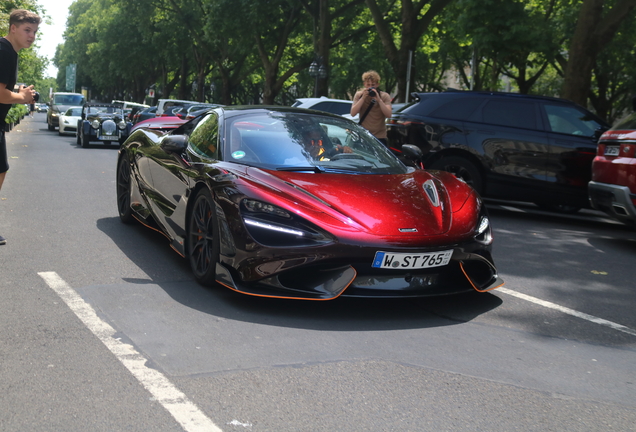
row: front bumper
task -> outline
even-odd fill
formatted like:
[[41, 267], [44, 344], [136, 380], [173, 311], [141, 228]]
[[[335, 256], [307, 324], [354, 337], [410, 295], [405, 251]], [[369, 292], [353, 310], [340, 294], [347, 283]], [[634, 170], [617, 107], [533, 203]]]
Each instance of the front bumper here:
[[590, 181], [588, 185], [589, 200], [592, 208], [602, 211], [614, 218], [622, 222], [632, 224], [636, 223], [636, 208], [633, 202], [636, 198], [636, 194], [632, 194], [629, 188], [625, 186]]
[[[382, 298], [421, 297], [455, 294], [474, 291], [484, 292], [502, 286], [504, 282], [498, 275], [489, 250], [455, 247], [450, 263], [445, 266], [407, 271], [398, 271], [390, 269], [375, 269], [369, 264], [370, 260], [345, 264], [341, 261], [328, 263], [315, 260], [313, 264], [300, 266], [257, 281], [247, 282], [242, 280], [235, 270], [223, 263], [217, 263], [216, 276], [217, 282], [240, 293], [258, 296], [314, 300], [330, 300], [340, 296], [347, 297]], [[293, 266], [293, 262], [299, 259], [290, 257], [289, 262], [278, 262], [276, 266], [282, 268]], [[312, 258], [305, 261], [311, 262]]]

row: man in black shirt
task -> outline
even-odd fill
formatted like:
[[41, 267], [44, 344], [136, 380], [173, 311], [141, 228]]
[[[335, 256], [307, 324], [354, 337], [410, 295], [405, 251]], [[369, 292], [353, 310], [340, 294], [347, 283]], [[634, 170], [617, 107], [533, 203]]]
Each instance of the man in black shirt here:
[[[18, 63], [18, 53], [21, 49], [28, 48], [33, 44], [41, 20], [39, 16], [32, 12], [20, 9], [11, 12], [9, 22], [10, 27], [8, 35], [0, 40], [0, 170], [0, 189], [9, 168], [4, 129], [5, 121], [8, 112], [13, 104], [29, 104], [34, 103], [35, 92], [32, 86], [22, 86], [17, 93], [13, 91], [17, 81]], [[0, 235], [0, 245], [6, 244], [6, 240]]]

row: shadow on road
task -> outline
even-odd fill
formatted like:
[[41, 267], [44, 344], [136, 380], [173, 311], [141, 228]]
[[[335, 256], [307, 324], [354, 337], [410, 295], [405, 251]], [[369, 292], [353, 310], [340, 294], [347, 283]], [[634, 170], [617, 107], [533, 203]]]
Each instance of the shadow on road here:
[[123, 279], [126, 283], [139, 286], [139, 289], [148, 289], [147, 284], [156, 285], [176, 301], [186, 306], [213, 316], [240, 321], [285, 327], [339, 331], [387, 330], [411, 328], [423, 328], [461, 324], [500, 306], [502, 302], [497, 296], [487, 293], [481, 293], [413, 299], [367, 299], [345, 298], [321, 302], [264, 298], [239, 294], [221, 286], [204, 287], [195, 282], [187, 261], [171, 250], [165, 237], [138, 224], [124, 225], [116, 218], [105, 218], [97, 221], [97, 227], [103, 232], [146, 274], [151, 275], [151, 279]]

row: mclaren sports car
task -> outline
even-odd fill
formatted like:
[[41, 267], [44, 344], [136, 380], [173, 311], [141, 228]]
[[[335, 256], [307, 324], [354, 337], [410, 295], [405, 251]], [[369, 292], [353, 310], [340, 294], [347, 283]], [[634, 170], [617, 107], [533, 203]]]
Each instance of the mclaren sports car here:
[[[117, 166], [117, 202], [120, 219], [125, 223], [139, 222], [164, 234], [173, 249], [189, 261], [195, 279], [203, 285], [219, 284], [241, 293], [258, 296], [314, 300], [327, 300], [342, 297], [415, 297], [491, 290], [502, 285], [491, 255], [493, 238], [489, 217], [479, 195], [468, 185], [449, 172], [425, 170], [405, 165], [364, 128], [341, 116], [298, 108], [257, 106], [245, 107], [216, 107], [170, 131], [142, 127], [134, 131], [119, 150]], [[417, 147], [405, 145], [405, 152], [416, 164], [422, 153]]]

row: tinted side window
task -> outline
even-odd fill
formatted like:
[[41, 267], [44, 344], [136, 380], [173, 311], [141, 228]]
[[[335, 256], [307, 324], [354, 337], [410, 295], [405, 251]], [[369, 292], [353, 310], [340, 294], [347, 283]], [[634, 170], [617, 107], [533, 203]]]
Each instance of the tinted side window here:
[[552, 132], [574, 135], [593, 136], [596, 130], [603, 126], [591, 118], [588, 114], [573, 107], [561, 105], [555, 105], [545, 104], [544, 107], [548, 120], [549, 125]]
[[474, 98], [460, 98], [449, 102], [431, 112], [430, 117], [449, 119], [460, 120], [465, 120], [469, 118], [482, 103], [484, 99]]
[[339, 115], [348, 114], [350, 113], [351, 109], [351, 105], [350, 103], [338, 102], [333, 102], [332, 107], [331, 106], [332, 111], [331, 112]]
[[219, 129], [217, 113], [210, 113], [198, 123], [190, 135], [189, 142], [190, 147], [198, 154], [207, 158], [214, 159], [218, 159], [218, 133]]
[[487, 103], [482, 112], [483, 116], [483, 121], [486, 123], [514, 127], [530, 129], [537, 129], [537, 124], [535, 106], [533, 103], [527, 103], [516, 101], [504, 101], [492, 100]]

